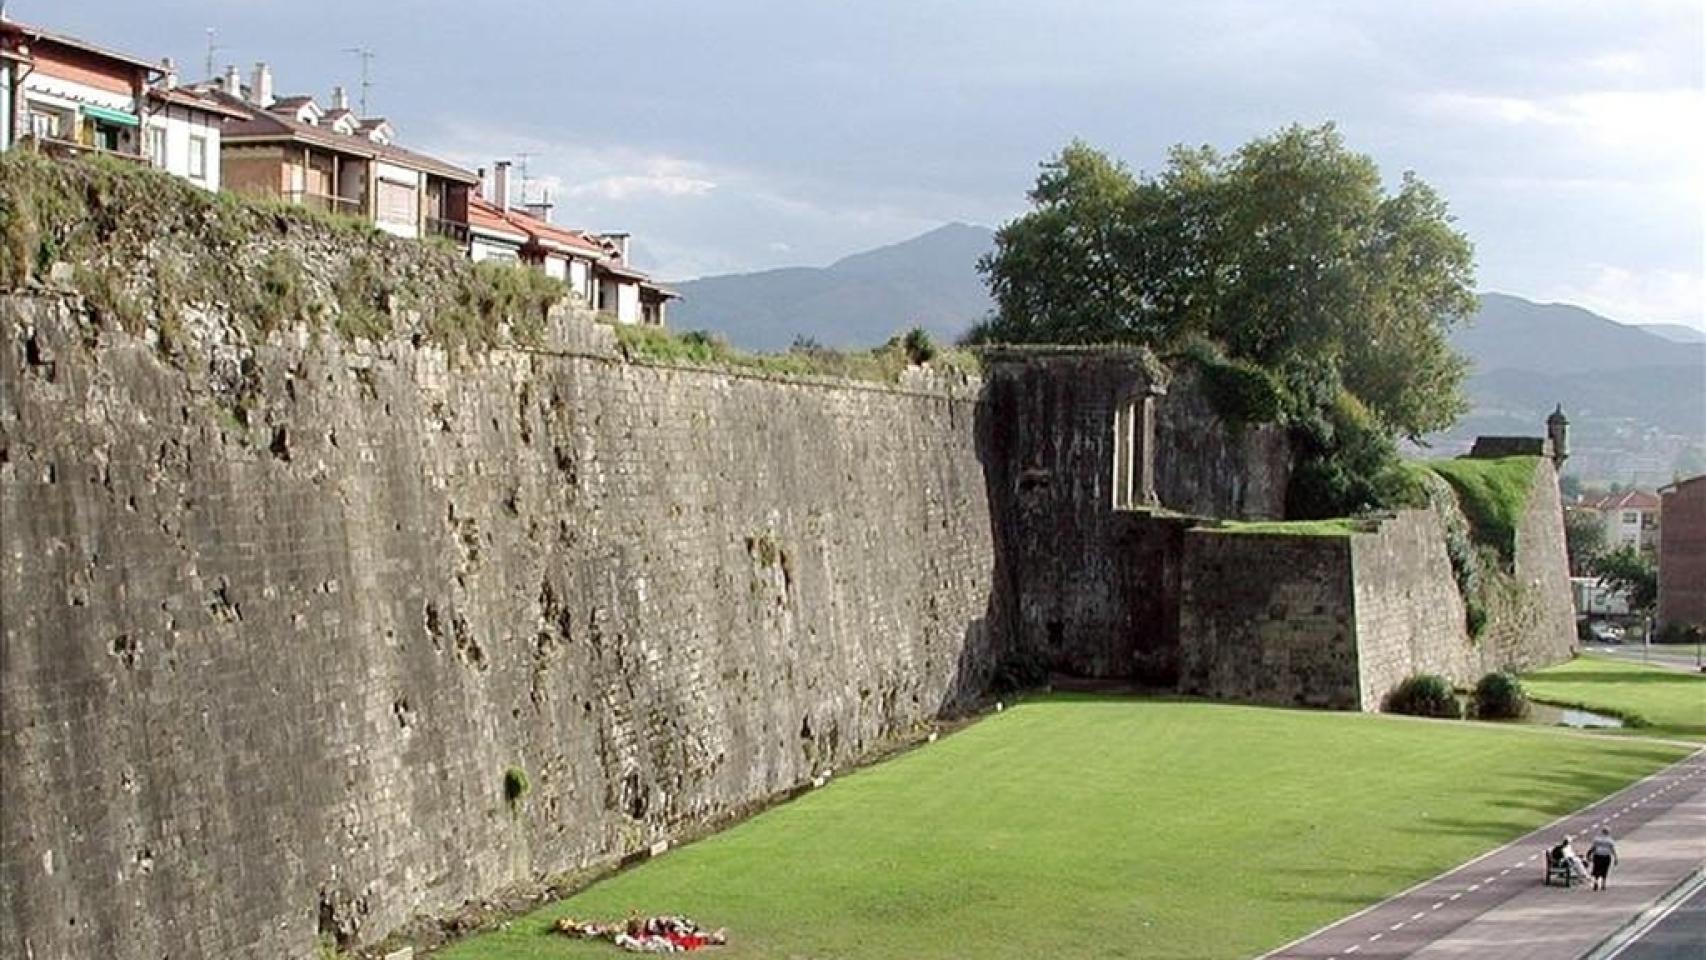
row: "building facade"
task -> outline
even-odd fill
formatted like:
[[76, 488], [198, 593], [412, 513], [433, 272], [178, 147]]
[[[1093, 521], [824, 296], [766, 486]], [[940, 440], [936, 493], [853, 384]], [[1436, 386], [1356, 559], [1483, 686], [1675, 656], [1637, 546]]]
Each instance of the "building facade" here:
[[1706, 629], [1706, 475], [1701, 475], [1661, 488], [1664, 535], [1659, 544], [1659, 589], [1657, 619], [1661, 629], [1673, 624]]
[[1657, 495], [1645, 491], [1633, 490], [1615, 494], [1610, 494], [1584, 505], [1600, 514], [1605, 529], [1607, 549], [1634, 547], [1646, 551], [1657, 551], [1660, 541], [1660, 500]]

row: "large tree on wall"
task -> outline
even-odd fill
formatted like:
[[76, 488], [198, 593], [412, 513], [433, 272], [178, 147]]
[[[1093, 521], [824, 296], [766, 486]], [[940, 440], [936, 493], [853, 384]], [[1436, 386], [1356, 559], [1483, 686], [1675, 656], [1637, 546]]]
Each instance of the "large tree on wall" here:
[[1045, 164], [1030, 197], [1034, 209], [998, 230], [995, 251], [980, 262], [998, 309], [972, 333], [973, 340], [1008, 342], [1139, 342], [1167, 352], [1201, 340], [1273, 374], [1293, 422], [1330, 421], [1333, 409], [1358, 409], [1378, 434], [1416, 436], [1450, 425], [1467, 408], [1461, 390], [1466, 362], [1449, 347], [1447, 332], [1474, 309], [1472, 249], [1435, 191], [1410, 173], [1389, 194], [1372, 159], [1349, 150], [1330, 123], [1317, 128], [1289, 127], [1224, 156], [1210, 148], [1175, 148], [1160, 174], [1142, 177], [1084, 143], [1072, 143]]

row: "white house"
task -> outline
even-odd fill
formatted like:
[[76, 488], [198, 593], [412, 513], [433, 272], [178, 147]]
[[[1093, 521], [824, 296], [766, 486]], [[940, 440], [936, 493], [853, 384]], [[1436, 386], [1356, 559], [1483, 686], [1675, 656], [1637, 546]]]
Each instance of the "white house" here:
[[1621, 493], [1608, 495], [1583, 505], [1600, 513], [1605, 532], [1607, 549], [1615, 549], [1626, 546], [1634, 546], [1644, 550], [1657, 550], [1660, 534], [1660, 501], [1657, 495], [1643, 491], [1632, 490]]
[[211, 191], [221, 188], [221, 125], [225, 119], [242, 120], [245, 115], [210, 98], [176, 86], [176, 77], [168, 62], [165, 82], [148, 89], [143, 139], [144, 154], [152, 165]]

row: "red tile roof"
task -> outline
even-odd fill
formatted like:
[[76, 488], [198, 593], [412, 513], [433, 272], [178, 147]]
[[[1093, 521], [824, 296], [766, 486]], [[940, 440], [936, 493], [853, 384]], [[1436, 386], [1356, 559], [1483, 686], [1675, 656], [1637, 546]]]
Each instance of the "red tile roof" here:
[[248, 114], [184, 88], [175, 88], [153, 87], [148, 90], [147, 94], [150, 99], [215, 114], [237, 120], [247, 119]]
[[80, 50], [147, 70], [156, 74], [164, 73], [163, 68], [158, 64], [96, 45], [78, 38], [22, 23], [8, 18], [0, 19], [0, 32], [19, 34], [31, 40], [44, 41]]
[[1604, 512], [1623, 510], [1644, 510], [1655, 511], [1660, 508], [1660, 500], [1657, 495], [1645, 491], [1632, 490], [1617, 494], [1610, 494], [1588, 503], [1591, 508]]
[[606, 250], [581, 232], [559, 227], [514, 208], [504, 211], [484, 199], [474, 197], [470, 202], [470, 225], [478, 227], [525, 235], [530, 242], [543, 247], [559, 249], [586, 258], [601, 258], [606, 256]]

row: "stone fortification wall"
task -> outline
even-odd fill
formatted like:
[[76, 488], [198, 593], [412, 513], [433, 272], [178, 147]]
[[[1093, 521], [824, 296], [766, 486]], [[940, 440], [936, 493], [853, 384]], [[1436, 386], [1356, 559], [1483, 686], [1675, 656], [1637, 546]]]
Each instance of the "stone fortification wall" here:
[[1507, 669], [1524, 670], [1559, 662], [1572, 656], [1578, 646], [1571, 595], [1561, 500], [1556, 470], [1550, 459], [1537, 458], [1527, 504], [1515, 529], [1513, 558], [1509, 575], [1494, 578], [1488, 600], [1488, 624], [1481, 637], [1482, 670]]
[[42, 293], [0, 299], [1, 757], [6, 779], [0, 828], [0, 954], [22, 957], [309, 957], [318, 936], [366, 943], [409, 920], [518, 883], [613, 859], [752, 807], [963, 705], [989, 682], [995, 555], [971, 388], [784, 381], [621, 362], [605, 329], [577, 328], [578, 352], [512, 349], [452, 355], [420, 337], [352, 347], [335, 335], [286, 329], [246, 341], [202, 315], [168, 354], [152, 333], [128, 334], [77, 297]]
[[1187, 693], [1267, 703], [1377, 710], [1392, 689], [1413, 673], [1437, 673], [1466, 688], [1487, 671], [1529, 669], [1565, 660], [1574, 652], [1573, 617], [1570, 608], [1556, 480], [1549, 461], [1541, 461], [1516, 537], [1513, 572], [1483, 569], [1488, 619], [1478, 638], [1469, 635], [1464, 601], [1447, 550], [1447, 519], [1436, 509], [1406, 510], [1369, 522], [1361, 532], [1321, 536], [1191, 530], [1185, 534], [1180, 609], [1180, 689]]
[[[1011, 585], [1015, 647], [1026, 661], [1020, 673], [1053, 671], [1084, 677], [1131, 677], [1142, 650], [1166, 646], [1172, 627], [1158, 612], [1166, 606], [1147, 567], [1154, 534], [1148, 527], [1149, 511], [1115, 506], [1116, 414], [1126, 408], [1141, 420], [1145, 399], [1159, 388], [1160, 373], [1147, 353], [1118, 347], [997, 352], [985, 357], [985, 396], [980, 411], [992, 509], [997, 519], [1000, 554]], [[1140, 445], [1147, 438], [1141, 424], [1125, 433]]]
[[1467, 631], [1464, 600], [1454, 577], [1439, 516], [1433, 510], [1407, 510], [1381, 522], [1377, 533], [1352, 535], [1352, 567], [1356, 614], [1356, 651], [1359, 675], [1358, 708], [1378, 711], [1386, 695], [1407, 677], [1422, 672], [1440, 674], [1459, 686], [1472, 686], [1480, 675], [1481, 645], [1470, 641]]
[[1286, 429], [1273, 424], [1237, 425], [1227, 423], [1215, 411], [1193, 367], [1187, 361], [1171, 379], [1165, 399], [1157, 404], [1154, 466], [1159, 503], [1167, 509], [1197, 516], [1228, 519], [1278, 519], [1284, 517], [1286, 492], [1291, 470], [1292, 452]]
[[1356, 637], [1357, 620], [1351, 537], [1232, 533], [1196, 528], [1184, 534], [1180, 612], [1180, 691], [1187, 694], [1262, 703], [1353, 709], [1361, 705]]

